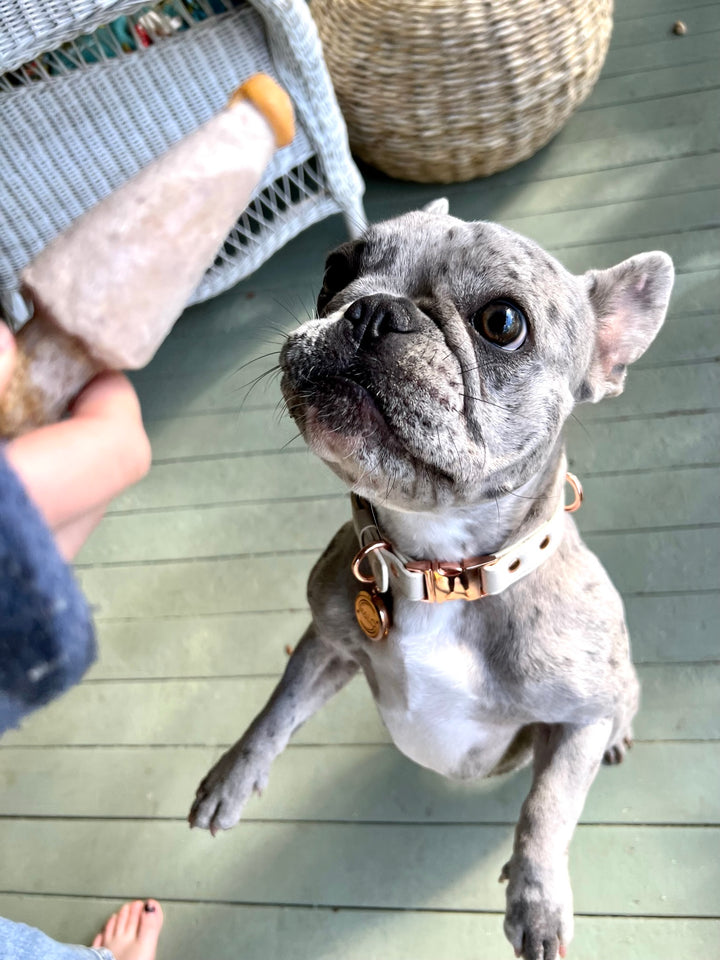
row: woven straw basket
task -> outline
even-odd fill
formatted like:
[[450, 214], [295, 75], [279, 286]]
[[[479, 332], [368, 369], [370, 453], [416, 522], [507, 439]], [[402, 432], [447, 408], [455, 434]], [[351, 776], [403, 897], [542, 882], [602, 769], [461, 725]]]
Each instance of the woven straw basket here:
[[547, 143], [590, 92], [604, 63], [612, 27], [613, 0], [311, 0], [311, 11], [318, 27], [326, 60], [349, 131], [351, 145], [356, 155], [395, 178], [424, 182], [455, 182], [488, 175], [525, 159]]

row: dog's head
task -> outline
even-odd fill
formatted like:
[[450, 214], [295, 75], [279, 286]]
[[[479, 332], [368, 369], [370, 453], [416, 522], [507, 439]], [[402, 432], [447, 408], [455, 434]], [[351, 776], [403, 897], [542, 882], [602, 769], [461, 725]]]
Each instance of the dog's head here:
[[573, 276], [535, 243], [492, 222], [463, 222], [447, 215], [447, 201], [436, 201], [425, 209], [370, 227], [361, 239], [344, 244], [328, 256], [317, 316], [290, 335], [281, 353], [282, 387], [287, 406], [311, 448], [359, 494], [406, 510], [489, 500], [518, 487], [540, 469], [574, 404], [622, 392], [626, 367], [646, 350], [663, 322], [673, 280], [672, 261], [661, 251], [638, 255], [610, 269]]

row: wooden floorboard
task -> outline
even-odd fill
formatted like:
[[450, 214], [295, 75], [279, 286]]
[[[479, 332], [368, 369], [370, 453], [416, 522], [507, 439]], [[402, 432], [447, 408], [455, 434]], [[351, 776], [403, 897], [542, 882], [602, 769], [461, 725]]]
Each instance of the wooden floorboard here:
[[[234, 831], [214, 840], [204, 831], [190, 831], [175, 822], [132, 820], [11, 819], [0, 822], [0, 842], [6, 859], [5, 882], [9, 891], [110, 897], [150, 889], [156, 898], [223, 902], [339, 906], [384, 909], [501, 910], [506, 894], [497, 877], [512, 848], [512, 825], [469, 824], [241, 822]], [[703, 826], [601, 825], [579, 825], [569, 854], [576, 908], [579, 913], [672, 917], [713, 917], [717, 910], [716, 870], [720, 851], [720, 829]]]
[[[313, 821], [409, 823], [513, 823], [529, 787], [530, 771], [498, 779], [464, 783], [445, 781], [407, 759], [389, 743], [368, 745], [292, 745], [278, 759], [263, 797], [251, 799], [245, 821]], [[18, 747], [8, 752], [0, 772], [0, 817], [24, 818], [41, 817], [155, 819], [184, 820], [199, 777], [218, 756], [218, 747], [200, 745], [164, 748], [140, 744], [136, 746], [44, 747]], [[629, 760], [620, 766], [602, 768], [580, 819], [585, 824], [687, 825], [720, 823], [720, 742], [637, 741]], [[116, 790], [112, 778], [94, 781], [96, 770], [110, 768], [124, 789]]]
[[[410, 945], [412, 960], [473, 960], [503, 956], [497, 932], [501, 919], [498, 914], [425, 911], [347, 910], [338, 908], [257, 906], [165, 901], [166, 924], [161, 945], [161, 955], [174, 958], [212, 958], [216, 960], [267, 960], [271, 958], [302, 957], [325, 960], [408, 960]], [[576, 917], [576, 939], [572, 946], [574, 960], [596, 960], [606, 954], [616, 960], [648, 960], [652, 958], [716, 958], [720, 924], [714, 920], [656, 918], [650, 923], [641, 917]], [[89, 939], [119, 903], [119, 898], [0, 895], [0, 912], [34, 924], [41, 915], [48, 932], [63, 940]]]
[[[494, 960], [511, 954], [502, 934], [503, 889], [497, 882], [530, 773], [479, 783], [450, 783], [409, 762], [391, 745], [366, 684], [358, 678], [300, 731], [274, 768], [265, 795], [250, 802], [245, 823], [215, 841], [183, 824], [197, 781], [264, 704], [308, 620], [305, 581], [314, 559], [349, 512], [341, 483], [306, 451], [281, 406], [278, 379], [270, 373], [282, 338], [313, 311], [326, 252], [347, 237], [341, 218], [334, 216], [302, 233], [235, 289], [186, 311], [150, 366], [134, 375], [153, 447], [154, 467], [145, 481], [118, 498], [79, 558], [77, 575], [95, 610], [101, 656], [84, 683], [4, 738], [0, 750], [0, 914], [40, 926], [63, 940], [87, 941], [119, 901], [140, 896], [164, 899], [167, 919], [159, 960], [298, 958], [302, 960]], [[647, 354], [629, 371], [626, 392], [612, 401], [578, 407], [566, 430], [571, 468], [582, 477], [588, 495], [578, 525], [622, 591], [643, 693], [634, 749], [622, 766], [599, 771], [570, 852], [577, 915], [574, 960], [720, 960], [720, 642], [720, 385], [718, 381], [720, 269], [720, 7], [701, 0], [629, 0], [617, 5], [612, 43], [602, 75], [592, 95], [543, 151], [489, 180], [438, 187], [398, 182], [365, 168], [368, 216], [383, 220], [446, 194], [457, 217], [493, 219], [536, 239], [575, 273], [604, 268], [645, 249], [664, 249], [674, 258], [677, 275], [668, 321]], [[670, 31], [679, 18], [689, 27], [681, 38]]]
[[[205, 744], [230, 746], [268, 699], [277, 679], [269, 676], [220, 676], [194, 679], [137, 679], [111, 683], [87, 683], [67, 694], [63, 703], [50, 705], [21, 731], [6, 734], [6, 748], [22, 745]], [[638, 672], [643, 688], [643, 705], [634, 727], [638, 740], [720, 740], [720, 716], [715, 708], [720, 696], [720, 661], [699, 663], [638, 663]], [[300, 744], [372, 744], [389, 742], [389, 736], [376, 711], [367, 685], [358, 677], [295, 733], [293, 741]]]

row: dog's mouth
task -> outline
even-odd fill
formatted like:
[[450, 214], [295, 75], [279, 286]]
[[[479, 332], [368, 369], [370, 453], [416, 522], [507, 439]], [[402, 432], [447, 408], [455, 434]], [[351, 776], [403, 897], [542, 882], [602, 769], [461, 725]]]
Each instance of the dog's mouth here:
[[311, 382], [293, 383], [287, 374], [283, 377], [282, 388], [288, 409], [311, 449], [324, 460], [333, 461], [356, 459], [379, 443], [387, 444], [397, 440], [382, 410], [381, 402], [371, 385], [347, 372], [323, 376]]

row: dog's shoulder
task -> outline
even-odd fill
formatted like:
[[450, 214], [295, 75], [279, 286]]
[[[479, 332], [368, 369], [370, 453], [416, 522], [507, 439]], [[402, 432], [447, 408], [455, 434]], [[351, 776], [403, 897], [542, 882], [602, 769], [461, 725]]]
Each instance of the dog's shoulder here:
[[629, 643], [622, 600], [598, 558], [585, 545], [572, 524], [558, 552], [544, 565], [501, 597], [495, 598], [491, 618], [485, 619], [484, 652], [498, 682], [508, 690], [545, 691], [560, 704], [564, 701], [585, 704], [592, 710], [594, 705], [612, 704], [630, 679], [632, 672]]
[[354, 598], [360, 585], [352, 575], [351, 564], [358, 547], [352, 523], [348, 522], [338, 530], [313, 567], [308, 580], [307, 595], [313, 618], [321, 633], [351, 639], [353, 644], [362, 637], [354, 615]]

